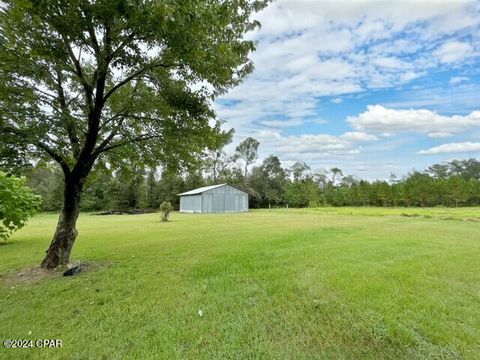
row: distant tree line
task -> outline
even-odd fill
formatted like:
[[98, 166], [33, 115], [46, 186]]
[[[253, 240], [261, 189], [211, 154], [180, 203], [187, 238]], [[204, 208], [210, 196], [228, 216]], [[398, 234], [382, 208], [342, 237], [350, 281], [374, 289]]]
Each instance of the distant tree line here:
[[[104, 165], [97, 167], [88, 182], [81, 203], [82, 211], [124, 210], [135, 209], [157, 209], [163, 201], [169, 201], [178, 209], [179, 199], [177, 194], [198, 187], [220, 183], [228, 183], [242, 188], [250, 193], [250, 206], [255, 208], [287, 206], [292, 207], [345, 206], [402, 206], [411, 207], [444, 206], [451, 207], [480, 205], [480, 161], [475, 159], [457, 160], [441, 164], [435, 164], [423, 171], [413, 171], [402, 178], [391, 175], [389, 181], [365, 181], [344, 173], [338, 168], [313, 172], [306, 163], [298, 162], [288, 168], [282, 167], [280, 159], [274, 155], [267, 156], [260, 165], [251, 167], [257, 159], [258, 141], [249, 137], [238, 145], [235, 152], [229, 156], [224, 150], [225, 145], [232, 141], [233, 131], [225, 132], [214, 150], [209, 150], [196, 162], [181, 170], [172, 172], [167, 169], [153, 169], [137, 166], [126, 166], [113, 170]], [[28, 178], [28, 185], [43, 198], [43, 211], [59, 211], [62, 204], [63, 178], [60, 170], [54, 163], [40, 162], [22, 172]]]
[[444, 164], [434, 164], [424, 171], [413, 171], [399, 180], [392, 174], [389, 181], [368, 181], [358, 179], [351, 175], [344, 175], [341, 169], [333, 168], [328, 171], [316, 172], [312, 173], [308, 164], [298, 162], [288, 169], [283, 169], [278, 158], [272, 155], [265, 159], [261, 165], [253, 168], [249, 181], [249, 185], [255, 192], [252, 204], [258, 207], [279, 206], [303, 207], [334, 206], [398, 206], [415, 207], [438, 206], [471, 206], [480, 205], [480, 161], [475, 159], [457, 160]]

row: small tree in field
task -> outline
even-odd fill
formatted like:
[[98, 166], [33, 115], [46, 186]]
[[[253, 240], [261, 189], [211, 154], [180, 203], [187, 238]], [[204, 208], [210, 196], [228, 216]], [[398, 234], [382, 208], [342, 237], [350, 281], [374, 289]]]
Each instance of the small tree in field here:
[[80, 211], [80, 202], [86, 181], [99, 162], [108, 162], [112, 167], [127, 162], [141, 162], [153, 167], [159, 162], [170, 168], [190, 162], [207, 148], [211, 148], [218, 132], [210, 125], [215, 118], [211, 100], [240, 82], [254, 68], [249, 56], [255, 48], [254, 42], [245, 39], [244, 34], [260, 25], [251, 15], [266, 6], [267, 0], [226, 1], [220, 0], [95, 0], [1, 0], [0, 15], [0, 145], [0, 164], [5, 151], [8, 157], [44, 158], [56, 161], [62, 170], [64, 179], [63, 204], [55, 233], [41, 265], [45, 269], [68, 263], [77, 234], [76, 224]]
[[160, 206], [160, 209], [162, 213], [162, 222], [167, 222], [169, 219], [169, 215], [173, 208], [170, 202], [168, 202], [164, 201]]
[[25, 178], [20, 178], [12, 176], [8, 176], [4, 173], [0, 171], [0, 240], [7, 240], [10, 235], [15, 231], [21, 228], [25, 225], [28, 218], [33, 215], [40, 205], [41, 201], [40, 197], [32, 193], [30, 188], [25, 186]]

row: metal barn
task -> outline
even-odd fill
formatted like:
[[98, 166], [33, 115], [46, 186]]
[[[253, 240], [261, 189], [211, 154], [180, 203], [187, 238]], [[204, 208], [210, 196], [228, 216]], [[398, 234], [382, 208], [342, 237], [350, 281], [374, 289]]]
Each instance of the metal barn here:
[[217, 185], [202, 187], [179, 194], [180, 198], [180, 212], [195, 213], [215, 213], [238, 212], [244, 212], [248, 211], [248, 193], [230, 185], [226, 184]]

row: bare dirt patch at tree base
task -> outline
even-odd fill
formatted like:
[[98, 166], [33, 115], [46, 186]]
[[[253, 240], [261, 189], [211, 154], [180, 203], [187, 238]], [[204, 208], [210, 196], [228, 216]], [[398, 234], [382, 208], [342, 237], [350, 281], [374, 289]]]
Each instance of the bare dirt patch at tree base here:
[[[3, 277], [2, 282], [8, 285], [26, 284], [35, 283], [47, 278], [63, 278], [63, 273], [69, 268], [65, 266], [54, 269], [43, 269], [38, 264], [18, 271], [11, 272]], [[81, 266], [81, 272], [73, 276], [81, 276], [83, 273], [90, 272], [109, 267], [111, 263], [107, 262], [73, 262], [71, 266]], [[71, 276], [65, 278], [67, 279], [71, 277]]]

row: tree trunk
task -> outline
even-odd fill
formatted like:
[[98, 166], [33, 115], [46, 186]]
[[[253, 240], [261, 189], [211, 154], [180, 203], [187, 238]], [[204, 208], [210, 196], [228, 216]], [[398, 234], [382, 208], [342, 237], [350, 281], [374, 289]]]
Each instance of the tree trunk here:
[[51, 243], [46, 253], [47, 254], [41, 264], [41, 268], [52, 269], [60, 265], [64, 265], [68, 263], [70, 259], [70, 254], [78, 232], [75, 225], [79, 215], [79, 210], [80, 199], [82, 191], [84, 179], [79, 179], [71, 174], [65, 176], [64, 197], [64, 202], [55, 233]]

